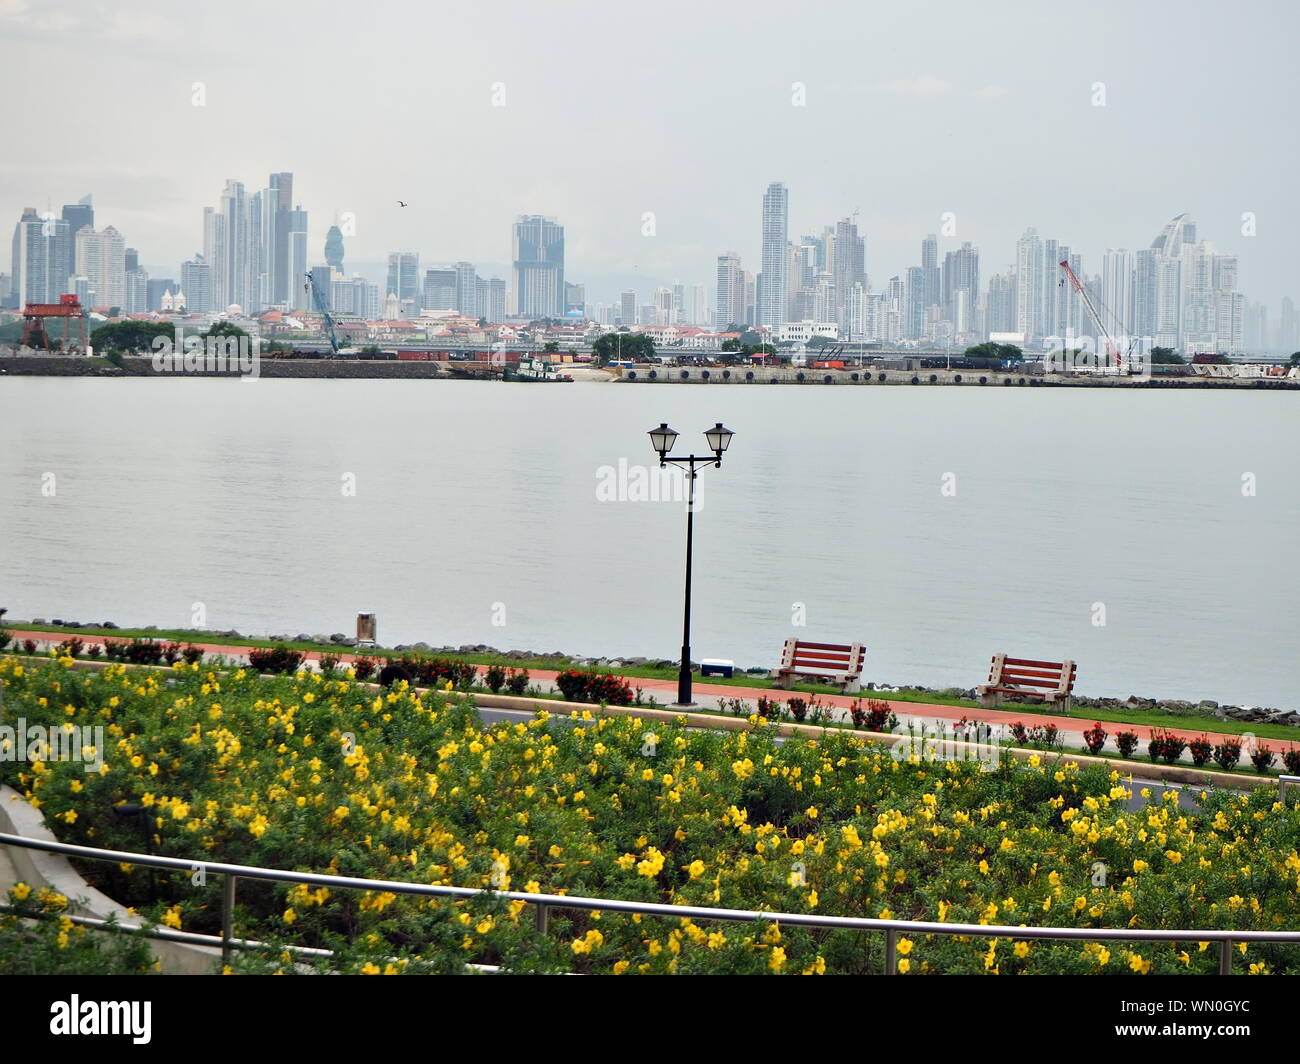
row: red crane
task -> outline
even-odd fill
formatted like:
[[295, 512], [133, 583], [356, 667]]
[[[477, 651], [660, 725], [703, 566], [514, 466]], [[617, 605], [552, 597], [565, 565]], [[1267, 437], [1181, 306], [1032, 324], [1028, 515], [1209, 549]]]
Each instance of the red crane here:
[[1117, 372], [1123, 370], [1123, 360], [1118, 347], [1111, 336], [1086, 289], [1067, 261], [1063, 260], [1059, 264], [1064, 271], [1072, 286], [1080, 295], [1093, 321], [1100, 332], [1105, 343], [1108, 361], [1112, 360]]
[[45, 325], [46, 319], [53, 318], [65, 319], [61, 345], [67, 345], [74, 318], [78, 323], [79, 348], [70, 348], [84, 354], [88, 344], [86, 314], [74, 294], [60, 295], [60, 302], [56, 304], [26, 304], [23, 311], [24, 322], [21, 340], [21, 345], [28, 346], [33, 339], [39, 339], [44, 350], [52, 350], [51, 341]]

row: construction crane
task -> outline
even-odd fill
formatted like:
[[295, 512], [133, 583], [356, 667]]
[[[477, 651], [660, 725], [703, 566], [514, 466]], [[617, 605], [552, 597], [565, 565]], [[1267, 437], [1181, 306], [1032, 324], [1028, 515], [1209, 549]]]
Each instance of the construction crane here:
[[340, 347], [336, 333], [335, 323], [312, 273], [307, 273], [304, 289], [310, 291], [317, 311], [322, 317], [325, 331], [329, 340], [332, 352], [335, 356], [339, 355]]
[[[1066, 259], [1059, 263], [1074, 290], [1078, 292], [1093, 321], [1100, 332], [1105, 344], [1108, 362], [1113, 362], [1116, 372], [1123, 372], [1125, 362], [1131, 353], [1133, 340], [1130, 340], [1129, 347], [1122, 355], [1086, 289]], [[1113, 313], [1103, 304], [1103, 308], [1113, 317]]]

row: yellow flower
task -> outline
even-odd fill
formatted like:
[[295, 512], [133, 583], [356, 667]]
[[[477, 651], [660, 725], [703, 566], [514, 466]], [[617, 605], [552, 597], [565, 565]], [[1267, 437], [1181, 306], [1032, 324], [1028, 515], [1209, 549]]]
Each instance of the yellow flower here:
[[25, 900], [31, 893], [31, 887], [24, 882], [18, 882], [10, 891], [16, 900]]
[[1013, 952], [1016, 957], [1022, 958], [1026, 956], [1030, 949], [1029, 943], [1024, 941], [1018, 941], [1013, 948]]
[[283, 919], [285, 923], [292, 925], [297, 920], [297, 915], [294, 909], [291, 907], [285, 910], [283, 914]]
[[897, 941], [896, 948], [898, 953], [906, 956], [910, 953], [913, 947], [913, 941], [904, 937], [900, 937]]
[[362, 969], [362, 975], [377, 975], [381, 974], [381, 970], [374, 962], [367, 962]]
[[161, 921], [167, 926], [176, 929], [181, 929], [181, 920], [179, 910], [179, 906], [172, 906], [166, 910]]
[[810, 806], [805, 810], [805, 814], [811, 819], [816, 819], [820, 813], [816, 806]]
[[615, 963], [613, 967], [613, 974], [618, 975], [624, 974], [627, 970], [630, 964], [627, 960], [622, 960]]
[[1133, 863], [1133, 869], [1135, 873], [1142, 873], [1149, 867], [1147, 862], [1137, 858]]
[[690, 863], [687, 869], [691, 879], [699, 878], [705, 872], [705, 865], [701, 860], [697, 859]]
[[782, 946], [774, 946], [771, 951], [768, 964], [769, 968], [775, 972], [780, 971], [784, 968], [786, 961], [786, 954]]
[[900, 958], [897, 963], [897, 969], [900, 974], [906, 974], [910, 971], [911, 963], [907, 958]]

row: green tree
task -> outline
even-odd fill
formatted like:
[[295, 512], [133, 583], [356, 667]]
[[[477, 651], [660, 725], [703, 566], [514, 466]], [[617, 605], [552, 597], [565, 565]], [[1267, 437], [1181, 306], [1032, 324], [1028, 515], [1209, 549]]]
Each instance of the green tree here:
[[990, 359], [1005, 362], [1018, 362], [1023, 361], [1023, 352], [1018, 346], [1009, 344], [1001, 344], [991, 341], [987, 341], [967, 348], [963, 354], [970, 357]]
[[176, 327], [170, 323], [133, 321], [127, 320], [100, 325], [92, 331], [89, 338], [91, 346], [97, 351], [113, 350], [136, 353], [151, 351], [155, 337], [175, 338]]
[[1289, 364], [1293, 367], [1300, 366], [1300, 351], [1297, 351], [1290, 356]]
[[814, 334], [807, 342], [807, 348], [821, 348], [836, 343], [833, 338], [820, 334]]
[[543, 353], [557, 353], [559, 349], [558, 347], [558, 343], [554, 341], [549, 341], [544, 344], [543, 349]]
[[603, 365], [616, 360], [640, 362], [648, 362], [654, 357], [655, 351], [653, 340], [647, 335], [639, 333], [605, 333], [596, 340], [592, 347], [593, 354], [599, 364]]
[[1185, 359], [1172, 348], [1156, 346], [1152, 348], [1150, 355], [1151, 364], [1174, 365], [1180, 365], [1185, 364]]

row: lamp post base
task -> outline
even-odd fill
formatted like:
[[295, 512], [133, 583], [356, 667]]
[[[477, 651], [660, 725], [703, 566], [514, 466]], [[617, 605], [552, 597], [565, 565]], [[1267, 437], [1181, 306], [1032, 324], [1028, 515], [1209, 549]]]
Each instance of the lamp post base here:
[[677, 710], [696, 710], [700, 708], [699, 703], [689, 702], [684, 703], [680, 702], [675, 702], [668, 705], [667, 708]]

